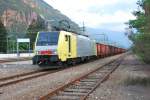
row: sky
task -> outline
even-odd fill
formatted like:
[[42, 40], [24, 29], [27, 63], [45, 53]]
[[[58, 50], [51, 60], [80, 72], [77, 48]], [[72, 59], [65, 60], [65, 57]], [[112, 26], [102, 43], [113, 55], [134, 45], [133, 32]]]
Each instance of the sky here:
[[43, 0], [45, 1], [54, 8], [59, 10], [59, 11], [67, 16], [72, 20], [78, 24], [80, 26], [82, 26], [83, 21], [84, 22], [86, 27], [98, 29], [104, 29], [113, 31], [120, 32], [124, 33], [126, 27], [125, 23], [136, 18], [132, 13], [133, 11], [137, 9], [137, 5], [136, 4], [137, 0]]

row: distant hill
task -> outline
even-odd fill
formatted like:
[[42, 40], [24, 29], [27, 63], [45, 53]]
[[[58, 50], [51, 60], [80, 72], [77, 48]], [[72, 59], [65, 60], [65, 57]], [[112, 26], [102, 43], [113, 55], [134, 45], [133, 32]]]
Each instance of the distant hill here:
[[[117, 44], [115, 45], [119, 45], [123, 47], [128, 48], [130, 47], [132, 43], [131, 42], [128, 38], [129, 37], [125, 36], [125, 34], [121, 32], [118, 32], [105, 29], [101, 29], [87, 28], [87, 30], [86, 30], [89, 36], [92, 38], [97, 39], [95, 40], [103, 42], [104, 40], [104, 35], [97, 35], [100, 34], [106, 34], [108, 37], [108, 41], [114, 43], [116, 42]], [[107, 38], [106, 39], [107, 41]]]
[[24, 36], [28, 27], [32, 22], [33, 20], [37, 20], [38, 16], [39, 17], [44, 20], [48, 20], [51, 21], [51, 26], [59, 27], [59, 22], [62, 20], [66, 20], [68, 21], [70, 25], [72, 30], [76, 31], [80, 29], [79, 28], [77, 24], [72, 21], [66, 16], [62, 14], [62, 13], [57, 10], [53, 8], [45, 2], [42, 0], [0, 0], [0, 18], [2, 22], [6, 28], [9, 35], [15, 36], [16, 35], [20, 37]]

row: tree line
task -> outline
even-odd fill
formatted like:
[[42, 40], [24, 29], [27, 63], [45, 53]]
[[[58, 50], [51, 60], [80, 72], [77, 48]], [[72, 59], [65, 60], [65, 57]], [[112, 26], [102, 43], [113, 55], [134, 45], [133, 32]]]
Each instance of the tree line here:
[[0, 20], [0, 52], [6, 52], [7, 50], [7, 33], [6, 29], [3, 24], [1, 20], [1, 17]]
[[129, 35], [129, 39], [133, 41], [133, 50], [144, 62], [149, 63], [150, 63], [150, 0], [139, 0], [137, 3], [138, 6], [138, 10], [134, 11], [133, 13], [136, 17], [136, 19], [134, 20], [130, 20], [129, 23], [129, 27], [136, 31], [137, 32], [133, 32], [135, 33]]
[[[1, 17], [0, 20], [0, 53], [6, 53], [10, 50], [9, 49], [15, 48], [16, 51], [16, 45], [17, 43], [16, 44], [17, 39], [15, 39], [17, 38], [13, 39], [13, 42], [10, 40], [8, 32], [6, 28], [2, 22]], [[45, 25], [44, 24], [44, 20], [43, 20], [40, 18], [36, 19], [38, 20], [33, 20], [32, 22], [28, 27], [25, 38], [30, 38], [31, 44], [30, 46], [32, 51], [33, 47], [37, 33], [37, 32], [41, 31], [45, 31], [46, 29]], [[29, 49], [28, 48], [27, 44], [20, 44], [20, 48], [19, 49], [24, 51], [25, 50]], [[15, 32], [11, 33], [11, 34], [15, 35], [16, 34], [12, 34]], [[11, 46], [14, 45], [14, 48]], [[16, 37], [18, 36], [13, 36]]]

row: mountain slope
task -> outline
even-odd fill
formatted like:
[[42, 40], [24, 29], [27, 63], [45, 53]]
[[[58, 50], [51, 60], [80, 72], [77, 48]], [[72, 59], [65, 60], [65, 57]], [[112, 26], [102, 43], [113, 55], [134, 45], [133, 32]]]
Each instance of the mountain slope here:
[[42, 0], [0, 0], [0, 18], [2, 22], [6, 28], [8, 33], [13, 36], [17, 35], [17, 36], [21, 37], [25, 35], [22, 34], [25, 34], [28, 27], [32, 22], [33, 20], [37, 20], [39, 16], [40, 17], [44, 20], [50, 20], [51, 22], [50, 21], [51, 26], [59, 27], [59, 22], [62, 20], [67, 20], [69, 23], [72, 29], [73, 30], [75, 31], [79, 29], [78, 25], [70, 20], [69, 18], [62, 14], [57, 10], [53, 8], [45, 2]]

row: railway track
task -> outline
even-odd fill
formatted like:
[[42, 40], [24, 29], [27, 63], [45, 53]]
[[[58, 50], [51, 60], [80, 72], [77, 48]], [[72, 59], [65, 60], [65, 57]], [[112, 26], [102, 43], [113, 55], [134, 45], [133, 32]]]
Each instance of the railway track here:
[[[58, 69], [53, 69], [47, 68], [40, 70], [33, 71], [31, 72], [23, 73], [11, 76], [7, 77], [0, 78], [0, 87], [2, 87], [11, 85], [24, 81], [28, 80], [42, 76], [57, 72], [62, 70], [72, 68], [72, 67], [76, 67], [78, 65], [75, 65], [71, 67], [62, 68]], [[93, 62], [95, 61], [91, 61], [89, 62]]]
[[57, 72], [63, 69], [57, 70], [59, 69], [55, 70], [43, 69], [45, 70], [38, 70], [26, 73], [24, 73], [12, 76], [6, 77], [0, 79], [0, 87], [9, 86], [10, 85], [17, 84], [17, 83], [25, 81], [36, 78], [50, 74]]
[[121, 63], [122, 59], [123, 61], [124, 56], [120, 57], [118, 58], [120, 59], [114, 60], [112, 61], [90, 72], [89, 72], [86, 74], [73, 80], [72, 81], [65, 84], [51, 91], [51, 92], [44, 96], [40, 97], [40, 99], [38, 100], [85, 100], [89, 95], [90, 94], [99, 86], [102, 84], [100, 83], [102, 83], [108, 79], [112, 72], [113, 72], [118, 68]]
[[20, 82], [29, 80], [35, 78], [39, 78], [37, 77], [43, 76], [57, 72], [62, 70], [67, 69], [78, 66], [76, 65], [74, 66], [65, 68], [55, 69], [45, 68], [40, 70], [30, 71], [32, 72], [23, 73], [11, 76], [0, 78], [0, 87], [8, 86], [11, 85], [16, 84]]

